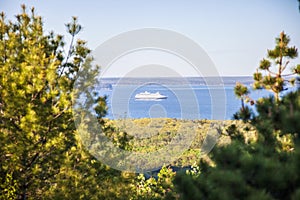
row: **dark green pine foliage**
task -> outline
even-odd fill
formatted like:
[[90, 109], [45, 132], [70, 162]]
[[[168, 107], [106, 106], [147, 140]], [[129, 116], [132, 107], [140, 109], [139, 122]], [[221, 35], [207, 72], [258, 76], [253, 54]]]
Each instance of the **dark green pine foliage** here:
[[[283, 72], [289, 63], [287, 59], [294, 58], [298, 55], [296, 47], [288, 47], [289, 38], [282, 32], [277, 40], [277, 44], [274, 50], [268, 50], [269, 58], [261, 61], [260, 70], [267, 73], [263, 75], [260, 71], [254, 74], [255, 84], [262, 88], [268, 89], [274, 92], [274, 96], [266, 98], [262, 98], [255, 103], [258, 114], [249, 121], [256, 129], [257, 138], [256, 142], [246, 143], [244, 137], [238, 130], [231, 126], [227, 130], [228, 134], [231, 138], [232, 142], [228, 145], [214, 148], [210, 156], [215, 165], [210, 165], [205, 162], [200, 163], [201, 172], [200, 176], [196, 177], [183, 174], [178, 174], [175, 178], [174, 182], [182, 199], [194, 200], [203, 199], [295, 199], [300, 199], [300, 104], [300, 90], [290, 92], [281, 98], [279, 98], [279, 94], [284, 88], [284, 83], [287, 79], [283, 78]], [[248, 89], [240, 84], [236, 84], [235, 93], [242, 101], [242, 106], [241, 111], [245, 111], [244, 101], [247, 97], [248, 93]], [[270, 69], [271, 63], [268, 59], [273, 60], [276, 64], [278, 71], [273, 73]], [[299, 74], [299, 65], [293, 69], [293, 74]], [[238, 119], [243, 119], [241, 114]]]
[[[267, 51], [267, 58], [262, 59], [259, 66], [257, 70], [253, 75], [254, 82], [253, 85], [253, 89], [265, 89], [273, 93], [273, 95], [277, 104], [280, 102], [280, 93], [289, 89], [285, 86], [288, 84], [295, 85], [297, 78], [294, 76], [300, 75], [300, 64], [295, 66], [291, 66], [290, 73], [286, 72], [289, 68], [290, 61], [298, 57], [298, 49], [294, 46], [289, 46], [290, 40], [289, 36], [282, 31], [279, 36], [275, 39], [276, 45], [273, 49]], [[244, 102], [250, 102], [251, 106], [255, 103], [249, 96], [249, 91], [246, 86], [244, 86], [240, 83], [236, 83], [235, 89], [235, 93], [238, 98], [242, 100], [242, 106], [240, 110], [234, 115], [234, 119], [241, 119], [245, 121], [249, 120], [253, 117], [253, 113], [249, 107], [244, 105]]]
[[284, 73], [288, 68], [290, 61], [298, 56], [298, 52], [296, 46], [289, 46], [290, 38], [282, 31], [277, 39], [276, 37], [276, 45], [274, 49], [268, 51], [267, 58], [262, 59], [259, 67], [256, 73], [254, 73], [253, 77], [255, 81], [254, 86], [255, 89], [265, 89], [270, 91], [274, 93], [275, 101], [278, 102], [279, 100], [279, 95], [285, 88], [286, 83], [289, 82], [294, 85], [295, 79], [287, 77], [296, 74], [300, 75], [300, 65], [292, 67], [292, 72], [288, 74]]
[[[299, 125], [300, 117], [300, 92], [298, 91], [289, 94], [283, 98], [278, 111], [278, 106], [274, 98], [269, 98], [258, 104], [257, 107], [259, 115], [253, 122], [258, 132], [258, 141], [247, 145], [240, 137], [235, 137], [230, 145], [215, 148], [210, 155], [216, 166], [210, 166], [205, 162], [200, 163], [201, 173], [199, 177], [194, 177], [183, 174], [175, 176], [175, 184], [182, 199], [196, 200], [201, 199], [286, 199], [300, 199], [300, 145], [299, 141], [300, 129]], [[288, 136], [283, 138], [289, 138], [292, 142], [287, 145], [279, 138], [283, 135]], [[237, 129], [234, 134], [241, 136]]]
[[253, 104], [253, 102], [248, 95], [250, 93], [248, 88], [242, 84], [238, 82], [235, 87], [234, 90], [234, 92], [237, 98], [241, 100], [241, 107], [239, 111], [234, 114], [233, 118], [236, 119], [240, 119], [244, 121], [246, 121], [250, 119], [252, 114], [251, 108], [244, 104], [250, 101], [251, 104]]

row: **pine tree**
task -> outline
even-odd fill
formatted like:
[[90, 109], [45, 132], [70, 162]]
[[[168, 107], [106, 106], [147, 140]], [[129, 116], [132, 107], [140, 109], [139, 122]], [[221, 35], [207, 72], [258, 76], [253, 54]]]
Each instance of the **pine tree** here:
[[[278, 105], [280, 102], [280, 92], [289, 89], [285, 87], [288, 82], [293, 85], [295, 85], [296, 79], [295, 75], [300, 75], [300, 64], [291, 68], [291, 73], [285, 73], [290, 63], [290, 59], [295, 59], [298, 55], [298, 51], [295, 46], [289, 47], [290, 38], [283, 32], [281, 32], [279, 37], [275, 39], [276, 43], [275, 49], [268, 50], [268, 54], [267, 58], [262, 59], [259, 67], [253, 75], [254, 82], [253, 85], [253, 89], [265, 89], [271, 91], [274, 95], [275, 100]], [[248, 88], [240, 83], [236, 83], [234, 90], [237, 97], [241, 99], [242, 107], [238, 112], [234, 114], [234, 119], [241, 119], [245, 121], [249, 120], [253, 117], [253, 113], [249, 107], [244, 105], [245, 102], [250, 102], [251, 106], [255, 103], [250, 97]]]
[[[258, 114], [258, 118], [252, 122], [256, 128], [258, 136], [257, 141], [247, 144], [242, 140], [232, 138], [231, 144], [214, 148], [210, 155], [214, 163], [214, 167], [205, 162], [201, 162], [200, 167], [201, 174], [197, 177], [190, 176], [183, 174], [176, 175], [175, 180], [175, 184], [180, 194], [182, 199], [196, 200], [201, 199], [286, 199], [299, 199], [300, 195], [300, 172], [299, 174], [300, 162], [299, 124], [300, 116], [300, 91], [289, 93], [281, 100], [286, 103], [280, 105], [279, 111], [274, 98], [270, 97], [257, 105]], [[286, 140], [280, 140], [278, 133], [285, 135], [289, 134], [291, 137], [285, 137]], [[267, 117], [268, 113], [275, 110], [279, 113], [274, 113], [274, 117]], [[240, 134], [237, 130], [235, 134]], [[288, 138], [291, 141], [287, 143]]]
[[250, 93], [247, 87], [242, 84], [238, 82], [235, 87], [234, 90], [234, 92], [237, 98], [239, 98], [241, 101], [241, 107], [239, 111], [234, 114], [233, 118], [236, 119], [241, 119], [244, 121], [246, 121], [251, 118], [252, 113], [250, 108], [249, 107], [245, 105], [245, 103], [250, 101], [251, 105], [253, 105], [253, 99], [252, 101], [248, 95]]
[[42, 197], [44, 192], [51, 187], [53, 178], [58, 174], [66, 156], [66, 152], [74, 145], [76, 139], [74, 134], [75, 128], [71, 111], [72, 101], [72, 88], [78, 72], [80, 68], [91, 67], [84, 64], [88, 57], [90, 51], [86, 46], [86, 42], [79, 39], [75, 41], [75, 37], [81, 31], [81, 26], [77, 24], [77, 18], [73, 17], [72, 22], [66, 25], [72, 41], [69, 49], [66, 53], [63, 36], [52, 33], [46, 34], [41, 17], [36, 15], [33, 7], [28, 15], [25, 5], [23, 5], [21, 14], [16, 16], [16, 21], [7, 21], [3, 12], [0, 16], [0, 161], [0, 197], [4, 198], [33, 199], [38, 199]]
[[[275, 49], [268, 51], [268, 58], [261, 61], [259, 70], [265, 72], [264, 76], [261, 72], [254, 73], [255, 87], [271, 90], [274, 94], [274, 96], [262, 98], [256, 102], [255, 106], [258, 114], [252, 117], [250, 123], [256, 128], [257, 134], [257, 141], [247, 144], [238, 130], [230, 130], [231, 144], [214, 148], [210, 155], [214, 165], [210, 165], [205, 162], [200, 162], [201, 173], [197, 178], [183, 174], [176, 175], [174, 182], [180, 194], [182, 199], [248, 199], [300, 199], [300, 175], [299, 171], [300, 165], [300, 129], [299, 125], [300, 117], [300, 90], [291, 92], [279, 99], [279, 93], [284, 90], [284, 82], [287, 81], [283, 73], [289, 63], [289, 59], [297, 57], [297, 49], [294, 47], [288, 47], [289, 39], [283, 31], [277, 41]], [[235, 94], [242, 99], [242, 107], [238, 116], [242, 120], [246, 110], [243, 101], [247, 98], [248, 88], [238, 83], [235, 88]], [[277, 67], [277, 71], [271, 71], [271, 60], [273, 60]], [[299, 74], [300, 70], [300, 65], [293, 68], [293, 74]]]
[[295, 81], [294, 77], [289, 79], [288, 76], [300, 74], [300, 65], [292, 68], [292, 73], [286, 74], [284, 73], [288, 66], [290, 62], [290, 60], [296, 58], [298, 55], [297, 47], [293, 46], [289, 47], [290, 38], [282, 31], [277, 39], [276, 37], [276, 45], [274, 49], [268, 50], [268, 54], [267, 58], [262, 59], [256, 73], [255, 72], [253, 76], [255, 81], [254, 84], [254, 89], [266, 89], [274, 93], [274, 95], [276, 102], [279, 102], [279, 94], [285, 89], [285, 85], [289, 80], [293, 85]]

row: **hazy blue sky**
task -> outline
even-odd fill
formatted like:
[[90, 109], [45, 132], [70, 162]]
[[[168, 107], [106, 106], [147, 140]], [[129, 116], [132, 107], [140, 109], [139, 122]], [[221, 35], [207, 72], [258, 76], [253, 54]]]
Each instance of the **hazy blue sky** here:
[[[38, 14], [44, 17], [45, 26], [47, 30], [54, 30], [56, 33], [65, 34], [65, 29], [64, 24], [68, 22], [72, 16], [79, 16], [79, 22], [85, 27], [79, 38], [87, 40], [89, 48], [94, 49], [103, 42], [116, 35], [124, 32], [136, 29], [149, 27], [167, 29], [172, 30], [187, 36], [199, 44], [208, 54], [214, 62], [218, 70], [221, 75], [251, 75], [255, 70], [259, 63], [260, 59], [266, 55], [266, 49], [274, 47], [274, 39], [283, 29], [291, 38], [291, 43], [300, 48], [300, 16], [297, 0], [201, 0], [192, 0], [188, 1], [170, 0], [98, 0], [70, 1], [72, 0], [53, 0], [49, 1], [37, 0], [24, 1], [16, 0], [0, 0], [0, 10], [5, 12], [9, 20], [20, 11], [20, 4], [24, 3], [30, 7], [34, 5]], [[300, 58], [296, 61], [300, 64]]]

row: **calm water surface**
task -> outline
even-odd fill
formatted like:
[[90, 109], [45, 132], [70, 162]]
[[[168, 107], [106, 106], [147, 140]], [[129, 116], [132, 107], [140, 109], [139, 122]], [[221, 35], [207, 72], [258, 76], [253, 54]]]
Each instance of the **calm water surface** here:
[[[147, 84], [145, 85], [118, 85], [112, 88], [112, 90], [104, 89], [100, 89], [100, 95], [107, 95], [108, 113], [107, 117], [111, 119], [122, 118], [158, 118], [163, 117], [183, 119], [232, 119], [233, 114], [240, 108], [240, 100], [235, 97], [234, 92], [234, 85], [224, 86], [189, 86], [171, 85]], [[168, 97], [167, 99], [157, 100], [137, 100], [133, 97], [139, 93], [144, 91], [153, 92], [157, 92]], [[261, 90], [251, 91], [251, 96], [254, 100], [263, 96], [267, 96], [271, 93]], [[216, 111], [217, 115], [214, 114]]]

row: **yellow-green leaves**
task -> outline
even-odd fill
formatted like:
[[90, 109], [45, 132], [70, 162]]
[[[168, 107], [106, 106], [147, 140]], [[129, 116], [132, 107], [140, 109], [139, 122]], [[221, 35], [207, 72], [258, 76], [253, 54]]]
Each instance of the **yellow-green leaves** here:
[[[0, 20], [0, 109], [1, 113], [0, 124], [0, 157], [1, 161], [0, 168], [0, 199], [6, 190], [13, 191], [8, 185], [2, 186], [2, 176], [11, 175], [12, 181], [16, 181], [17, 186], [16, 195], [22, 199], [39, 199], [51, 187], [48, 183], [53, 183], [57, 174], [66, 164], [66, 154], [70, 149], [73, 154], [80, 155], [82, 150], [76, 147], [78, 142], [75, 138], [75, 128], [71, 111], [72, 89], [79, 69], [83, 66], [90, 51], [83, 40], [76, 41], [76, 36], [82, 27], [77, 24], [77, 19], [73, 18], [68, 30], [71, 34], [70, 51], [64, 52], [64, 45], [63, 36], [52, 33], [48, 34], [44, 32], [41, 18], [34, 13], [34, 9], [31, 9], [31, 13], [27, 13], [26, 7], [22, 5], [22, 13], [16, 16], [17, 20], [7, 21], [1, 13]], [[73, 156], [69, 161], [72, 165], [79, 161]], [[66, 199], [64, 196], [59, 199]]]

